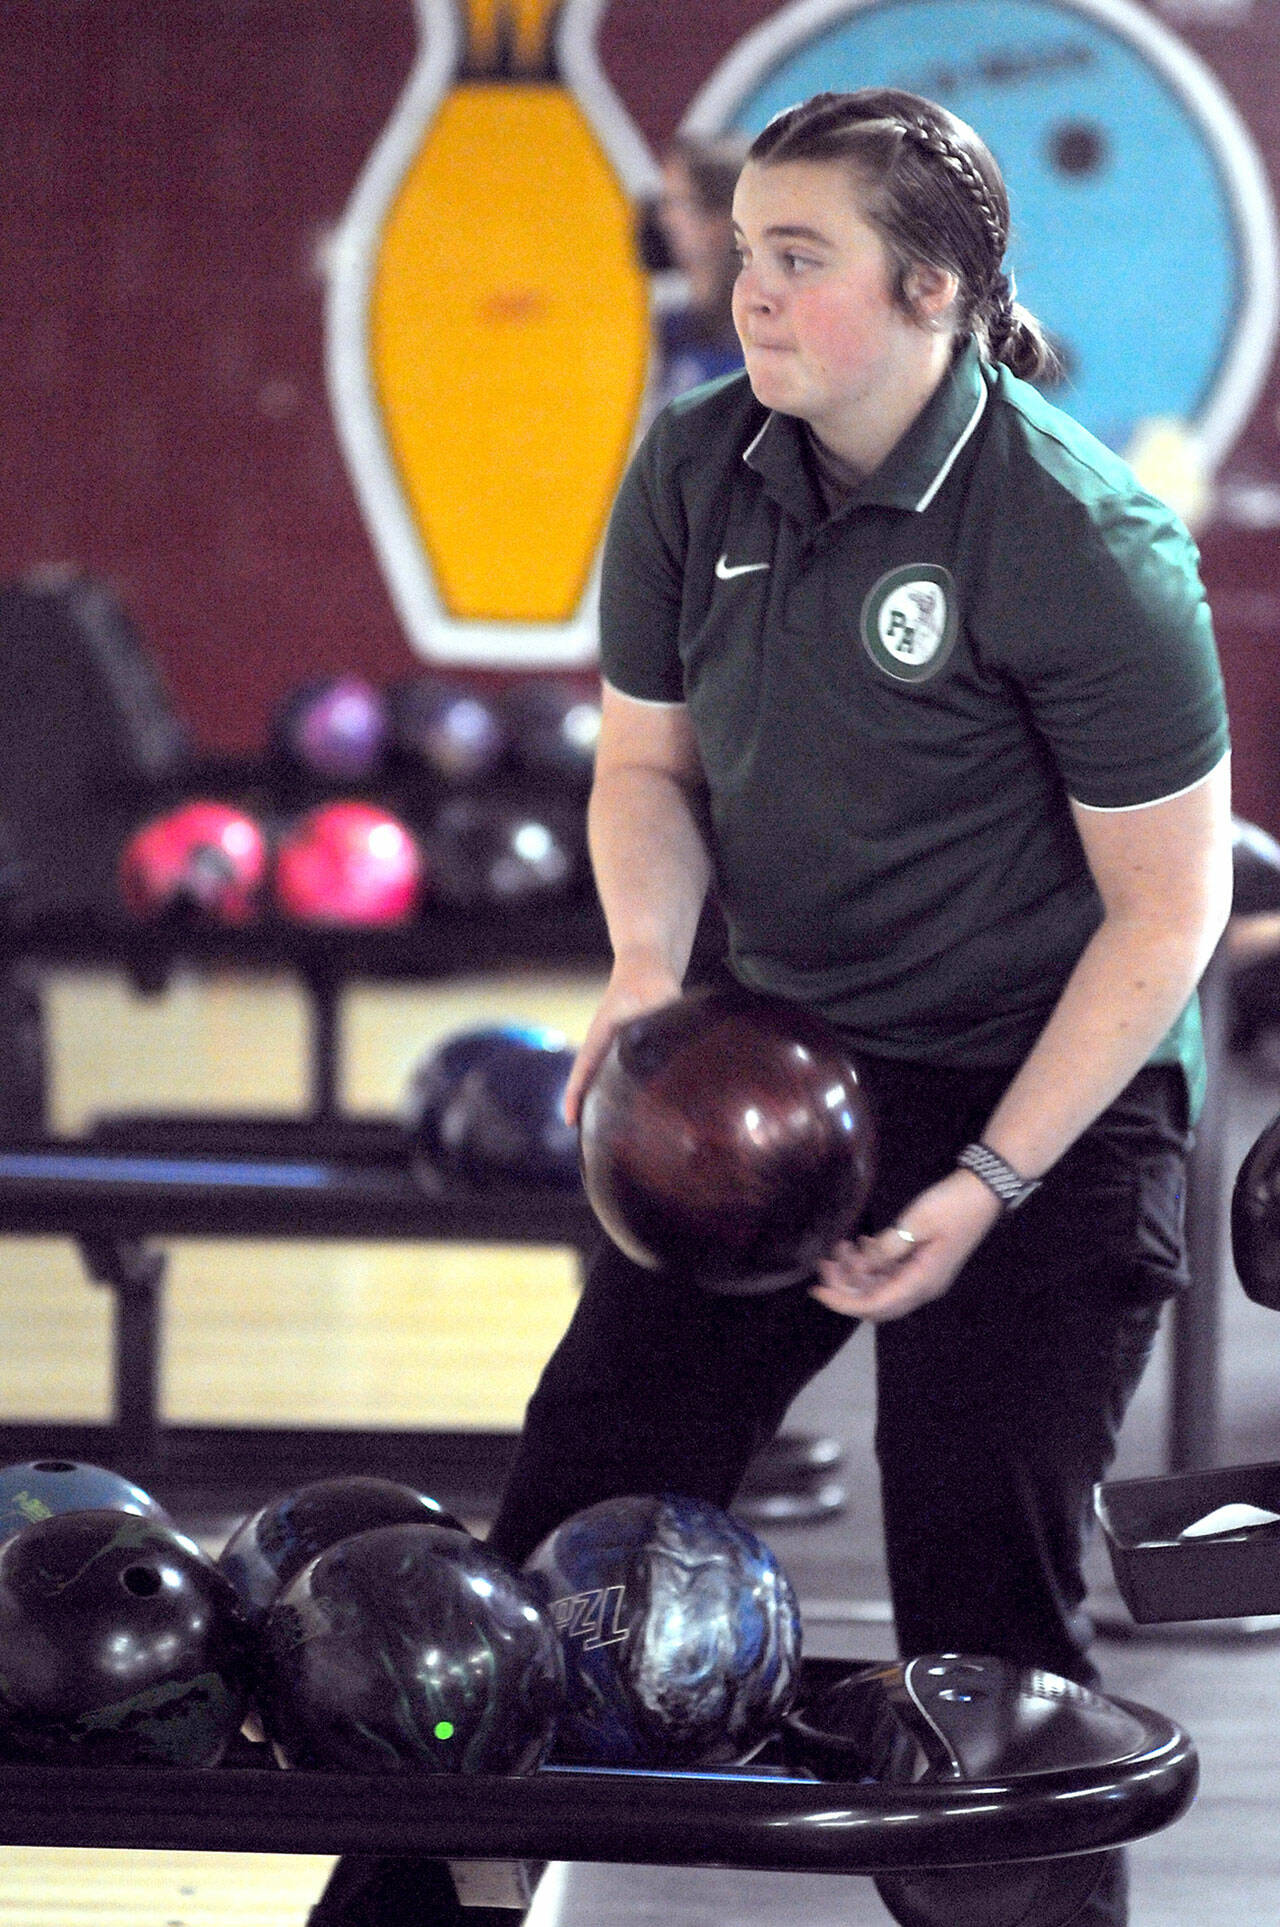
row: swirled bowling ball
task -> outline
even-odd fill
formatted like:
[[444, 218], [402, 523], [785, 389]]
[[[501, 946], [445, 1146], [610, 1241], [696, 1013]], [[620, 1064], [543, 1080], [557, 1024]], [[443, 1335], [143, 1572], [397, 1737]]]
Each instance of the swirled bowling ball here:
[[564, 1692], [560, 1643], [533, 1587], [520, 1572], [461, 1531], [417, 1523], [376, 1528], [335, 1544], [301, 1570], [271, 1608], [263, 1630], [258, 1702], [264, 1729], [282, 1765], [360, 1772], [523, 1773], [534, 1771], [547, 1753]]
[[275, 867], [276, 900], [285, 916], [300, 924], [325, 927], [372, 928], [396, 926], [411, 920], [417, 910], [424, 877], [423, 855], [414, 834], [396, 816], [376, 806], [354, 799], [319, 805], [290, 826], [278, 842]]
[[171, 1523], [168, 1513], [148, 1492], [120, 1473], [95, 1464], [56, 1458], [48, 1458], [0, 1467], [0, 1537], [54, 1514], [88, 1510], [118, 1510]]
[[311, 1482], [283, 1493], [245, 1517], [229, 1536], [216, 1560], [220, 1570], [231, 1581], [252, 1624], [259, 1624], [279, 1593], [308, 1562], [341, 1540], [380, 1526], [417, 1522], [465, 1530], [460, 1521], [431, 1497], [405, 1484], [373, 1476], [352, 1475]]
[[801, 1624], [796, 1597], [787, 1575], [766, 1543], [728, 1514], [701, 1500], [668, 1494], [626, 1497], [599, 1503], [567, 1519], [531, 1555], [524, 1568], [540, 1587], [564, 1648], [567, 1696], [557, 1731], [555, 1757], [563, 1762], [617, 1766], [690, 1767], [743, 1761], [773, 1733], [793, 1698], [800, 1672]]
[[121, 850], [118, 863], [118, 886], [126, 910], [141, 921], [180, 918], [233, 927], [250, 924], [261, 910], [269, 863], [267, 840], [257, 821], [241, 809], [218, 801], [195, 799], [146, 821], [131, 833]]
[[231, 1585], [192, 1539], [158, 1520], [112, 1509], [60, 1513], [27, 1526], [0, 1544], [0, 1755], [52, 1764], [215, 1766], [241, 1727], [248, 1696], [251, 1659], [249, 1630]]
[[508, 731], [493, 702], [478, 690], [452, 680], [430, 675], [416, 678], [392, 688], [388, 700], [392, 737], [403, 761], [430, 781], [450, 788], [484, 781], [500, 767], [508, 751]]
[[[1000, 1782], [1011, 1805], [1017, 1801], [1018, 1782], [1069, 1769], [1097, 1769], [1103, 1796], [1118, 1769], [1139, 1759], [1149, 1743], [1144, 1727], [1125, 1707], [1060, 1676], [990, 1657], [947, 1654], [856, 1666], [792, 1709], [782, 1725], [783, 1753], [790, 1766], [825, 1779], [899, 1786]], [[909, 1870], [876, 1876], [880, 1896], [900, 1927], [1056, 1927], [1075, 1921], [1105, 1874], [1110, 1855], [1078, 1853], [1058, 1858], [970, 1868]]]
[[826, 1021], [781, 999], [707, 986], [622, 1026], [585, 1095], [580, 1118], [580, 1157], [587, 1195], [605, 1231], [626, 1254], [645, 1267], [678, 1270], [706, 1289], [729, 1295], [767, 1291], [801, 1277], [856, 1227], [875, 1180], [875, 1124], [855, 1060]]
[[476, 1027], [453, 1034], [429, 1051], [410, 1074], [402, 1115], [411, 1140], [416, 1168], [423, 1181], [483, 1188], [505, 1185], [542, 1185], [575, 1190], [580, 1183], [576, 1134], [563, 1118], [563, 1097], [575, 1054], [561, 1033], [546, 1027], [513, 1023]]
[[280, 707], [272, 723], [275, 746], [295, 767], [324, 783], [355, 784], [367, 782], [379, 773], [388, 743], [389, 725], [386, 702], [381, 692], [362, 676], [348, 673], [314, 678], [293, 691]]

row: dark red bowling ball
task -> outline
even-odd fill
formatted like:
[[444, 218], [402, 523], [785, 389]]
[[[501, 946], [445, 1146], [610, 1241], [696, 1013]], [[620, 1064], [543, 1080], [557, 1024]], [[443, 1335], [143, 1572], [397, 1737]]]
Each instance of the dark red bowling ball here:
[[232, 1587], [193, 1540], [158, 1520], [111, 1509], [57, 1514], [21, 1529], [0, 1545], [0, 1755], [52, 1764], [211, 1766], [219, 1762], [243, 1722], [250, 1677], [250, 1634]]
[[407, 1485], [379, 1477], [355, 1475], [311, 1482], [281, 1494], [246, 1517], [229, 1536], [218, 1558], [218, 1567], [232, 1583], [253, 1625], [260, 1623], [277, 1596], [303, 1567], [322, 1552], [346, 1538], [386, 1524], [427, 1523], [463, 1530], [462, 1523], [431, 1497]]
[[559, 1639], [530, 1580], [464, 1532], [423, 1524], [380, 1527], [342, 1541], [305, 1566], [272, 1606], [263, 1630], [258, 1704], [263, 1726], [282, 1765], [361, 1772], [524, 1773], [536, 1769], [548, 1750], [563, 1699], [564, 1679]]
[[854, 1059], [824, 1019], [781, 1000], [719, 987], [696, 990], [622, 1027], [587, 1091], [580, 1120], [580, 1159], [587, 1194], [601, 1224], [621, 1249], [645, 1267], [678, 1270], [713, 1292], [744, 1294], [769, 1290], [801, 1277], [857, 1224], [874, 1182], [877, 1132]]

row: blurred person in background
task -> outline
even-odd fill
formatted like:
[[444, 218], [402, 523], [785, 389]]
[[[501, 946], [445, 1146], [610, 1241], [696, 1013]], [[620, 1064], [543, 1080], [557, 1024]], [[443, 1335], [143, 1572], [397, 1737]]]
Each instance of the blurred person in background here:
[[732, 195], [748, 144], [730, 137], [707, 139], [678, 134], [663, 154], [660, 193], [640, 214], [638, 242], [641, 259], [646, 268], [661, 275], [655, 301], [655, 372], [647, 407], [651, 414], [676, 396], [708, 380], [742, 368], [741, 345], [732, 319], [732, 291], [738, 265], [732, 225]]

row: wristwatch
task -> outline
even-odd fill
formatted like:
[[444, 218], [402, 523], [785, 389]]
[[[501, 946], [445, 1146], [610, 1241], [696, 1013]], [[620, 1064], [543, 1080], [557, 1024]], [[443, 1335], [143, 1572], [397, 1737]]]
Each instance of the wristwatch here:
[[974, 1142], [964, 1147], [957, 1159], [958, 1167], [971, 1171], [991, 1190], [1005, 1209], [1012, 1210], [1024, 1203], [1039, 1186], [1041, 1180], [1027, 1180], [1000, 1155], [981, 1142]]

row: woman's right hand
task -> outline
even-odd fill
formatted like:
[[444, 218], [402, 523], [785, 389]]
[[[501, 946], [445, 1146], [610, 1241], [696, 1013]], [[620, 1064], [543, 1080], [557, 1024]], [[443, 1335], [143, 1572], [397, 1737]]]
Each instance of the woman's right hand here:
[[569, 1125], [578, 1126], [583, 1097], [620, 1028], [634, 1018], [674, 1000], [681, 994], [682, 984], [666, 965], [652, 959], [616, 961], [604, 995], [595, 1011], [571, 1071], [564, 1097], [564, 1114]]

